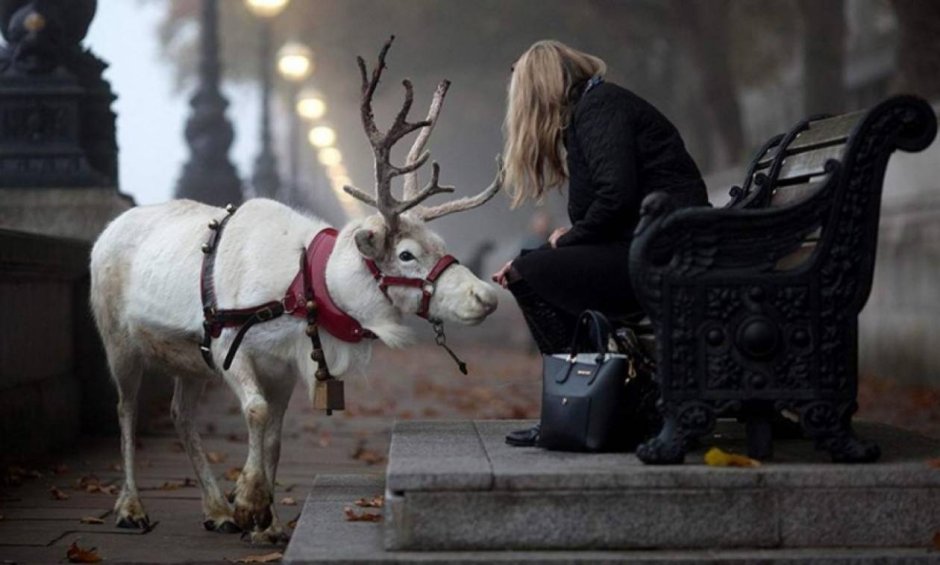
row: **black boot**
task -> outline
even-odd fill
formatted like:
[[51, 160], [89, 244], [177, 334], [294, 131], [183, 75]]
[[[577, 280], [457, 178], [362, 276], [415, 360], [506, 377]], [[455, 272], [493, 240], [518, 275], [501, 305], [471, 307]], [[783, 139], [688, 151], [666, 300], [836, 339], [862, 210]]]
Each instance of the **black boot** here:
[[506, 435], [505, 441], [508, 445], [516, 447], [531, 447], [536, 445], [540, 434], [540, 424], [536, 423], [533, 427], [525, 429], [513, 431]]

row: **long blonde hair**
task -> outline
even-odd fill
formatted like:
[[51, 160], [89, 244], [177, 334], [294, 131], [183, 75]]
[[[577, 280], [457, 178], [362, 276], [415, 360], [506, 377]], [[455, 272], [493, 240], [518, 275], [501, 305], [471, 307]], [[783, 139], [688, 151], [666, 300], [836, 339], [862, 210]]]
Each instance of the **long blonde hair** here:
[[572, 88], [595, 76], [603, 76], [606, 72], [606, 63], [598, 57], [574, 49], [556, 40], [543, 40], [535, 43], [517, 60], [514, 66], [508, 92], [507, 110], [504, 124], [505, 146], [504, 184], [511, 198], [513, 209], [529, 199], [540, 201], [547, 189], [558, 187], [566, 181], [568, 176], [562, 139], [569, 117], [569, 102]]

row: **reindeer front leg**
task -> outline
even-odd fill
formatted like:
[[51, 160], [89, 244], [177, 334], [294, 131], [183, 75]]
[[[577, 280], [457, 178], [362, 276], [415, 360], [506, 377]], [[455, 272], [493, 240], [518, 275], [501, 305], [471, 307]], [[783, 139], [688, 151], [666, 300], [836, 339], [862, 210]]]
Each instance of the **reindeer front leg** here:
[[225, 378], [238, 397], [248, 430], [248, 455], [236, 485], [233, 516], [236, 524], [255, 541], [257, 535], [269, 527], [272, 521], [271, 507], [273, 500], [273, 493], [265, 474], [264, 459], [265, 435], [271, 420], [271, 408], [258, 383], [255, 372], [245, 357], [237, 358], [228, 371], [224, 372]]
[[[264, 469], [269, 489], [273, 495], [276, 491], [276, 478], [281, 449], [281, 442], [283, 421], [295, 383], [295, 379], [286, 379], [273, 383], [267, 383], [266, 390], [268, 390], [270, 419], [265, 432], [264, 445]], [[258, 536], [253, 535], [253, 542], [274, 543], [285, 542], [289, 539], [277, 515], [275, 504], [271, 504], [272, 520], [270, 526]]]

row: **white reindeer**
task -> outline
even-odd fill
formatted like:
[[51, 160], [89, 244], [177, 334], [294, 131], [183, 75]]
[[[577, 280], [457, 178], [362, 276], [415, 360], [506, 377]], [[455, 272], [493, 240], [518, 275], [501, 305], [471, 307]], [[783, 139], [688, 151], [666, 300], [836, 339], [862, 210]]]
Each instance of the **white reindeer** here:
[[[200, 486], [207, 530], [249, 533], [253, 542], [275, 542], [286, 537], [272, 507], [283, 417], [298, 375], [305, 377], [312, 396], [315, 368], [304, 320], [286, 315], [255, 326], [248, 332], [229, 369], [210, 369], [199, 353], [204, 321], [200, 295], [201, 245], [209, 233], [207, 226], [225, 216], [223, 209], [183, 200], [131, 209], [113, 221], [99, 237], [91, 254], [92, 305], [119, 395], [118, 403], [125, 481], [115, 507], [118, 527], [150, 528], [149, 519], [139, 498], [134, 469], [138, 390], [144, 373], [171, 376], [176, 380], [171, 414]], [[387, 134], [379, 133], [370, 107], [392, 39], [388, 40], [369, 79], [363, 59], [358, 59], [362, 80], [362, 121], [375, 153], [376, 197], [346, 186], [349, 193], [377, 208], [380, 213], [348, 224], [339, 233], [325, 272], [326, 285], [334, 303], [390, 347], [399, 347], [407, 343], [410, 334], [401, 321], [402, 314], [419, 312], [422, 288], [392, 286], [382, 291], [364, 260], [371, 259], [386, 276], [424, 278], [446, 253], [442, 239], [426, 227], [425, 221], [483, 204], [500, 189], [501, 175], [481, 194], [433, 207], [418, 206], [426, 197], [454, 189], [438, 185], [439, 166], [434, 162], [430, 182], [419, 190], [416, 171], [429, 157], [424, 148], [437, 119], [449, 83], [445, 80], [437, 88], [426, 120], [412, 124], [406, 120], [413, 98], [411, 82], [404, 80], [405, 101]], [[215, 252], [214, 283], [219, 307], [238, 309], [280, 299], [298, 271], [298, 256], [327, 224], [269, 199], [248, 200], [230, 219]], [[229, 506], [212, 473], [194, 424], [197, 401], [207, 381], [220, 375], [237, 395], [248, 429], [248, 455], [235, 489], [234, 509]], [[497, 307], [496, 291], [461, 265], [452, 265], [437, 279], [427, 314], [430, 319], [476, 325]], [[340, 376], [369, 362], [370, 342], [347, 343], [321, 330], [323, 348], [331, 373]], [[403, 136], [421, 129], [402, 168], [389, 163], [390, 147]], [[219, 368], [237, 330], [229, 327], [212, 344], [210, 353]], [[404, 176], [403, 200], [392, 197], [391, 179]]]

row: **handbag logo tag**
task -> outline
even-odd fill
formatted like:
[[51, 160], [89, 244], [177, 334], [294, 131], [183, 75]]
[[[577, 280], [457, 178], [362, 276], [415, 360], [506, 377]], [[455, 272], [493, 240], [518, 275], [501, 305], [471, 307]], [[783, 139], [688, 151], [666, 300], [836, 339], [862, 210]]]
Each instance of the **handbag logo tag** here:
[[586, 376], [590, 376], [592, 373], [592, 371], [588, 370], [577, 370], [577, 374], [579, 375]]
[[568, 398], [566, 397], [565, 396], [562, 400], [562, 405], [564, 406], [568, 404]]

